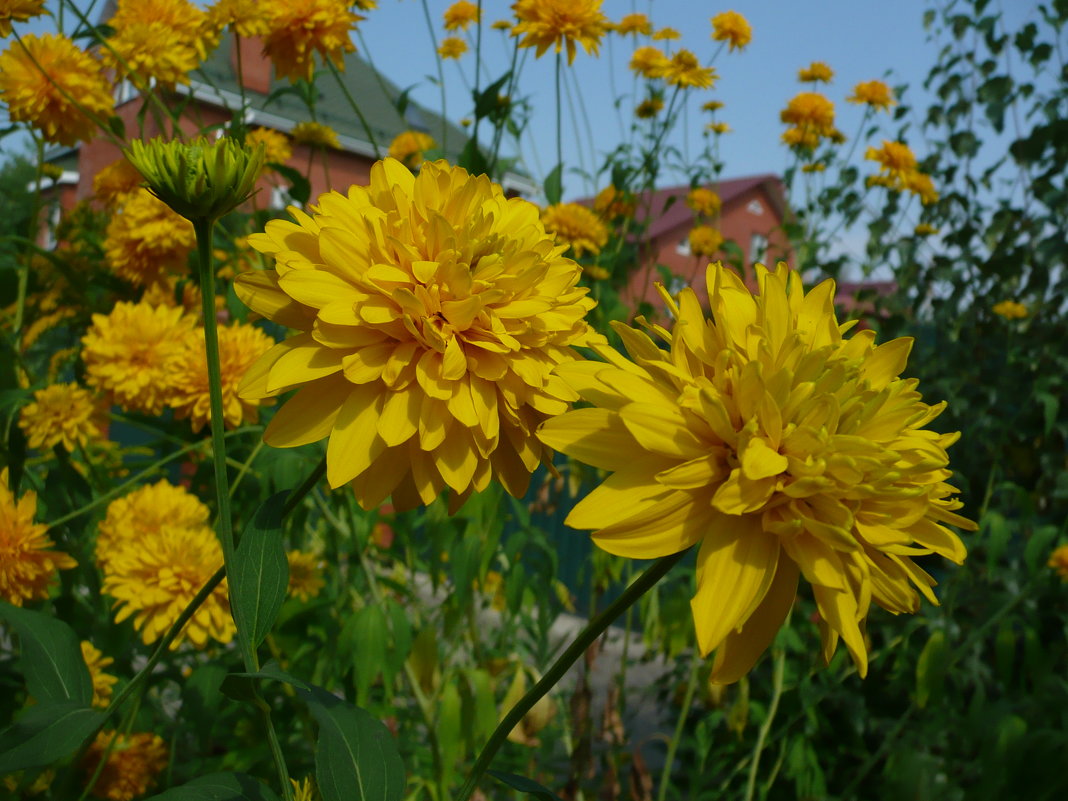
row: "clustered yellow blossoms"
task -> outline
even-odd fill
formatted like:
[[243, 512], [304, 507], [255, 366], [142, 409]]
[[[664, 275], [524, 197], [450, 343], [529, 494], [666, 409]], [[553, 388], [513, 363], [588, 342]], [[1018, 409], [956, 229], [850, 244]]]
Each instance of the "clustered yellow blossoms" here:
[[557, 242], [568, 246], [576, 258], [580, 258], [587, 253], [597, 255], [607, 242], [609, 231], [603, 220], [591, 209], [576, 203], [561, 203], [552, 205], [542, 211], [541, 218], [547, 233], [555, 234]]
[[277, 75], [295, 82], [300, 79], [311, 80], [314, 73], [314, 52], [318, 51], [322, 58], [328, 60], [338, 69], [344, 69], [344, 54], [356, 50], [350, 39], [355, 24], [363, 18], [349, 10], [351, 4], [345, 0], [264, 0], [262, 11], [266, 18], [267, 33], [264, 37], [264, 53], [273, 63]]
[[93, 796], [111, 801], [132, 801], [143, 796], [155, 785], [157, 778], [167, 765], [171, 752], [164, 740], [156, 734], [144, 732], [128, 734], [115, 731], [99, 732], [91, 745], [81, 765], [86, 780], [96, 775]]
[[1021, 319], [1025, 319], [1029, 314], [1028, 308], [1024, 304], [1011, 300], [1004, 300], [992, 306], [992, 311], [996, 314], [1008, 320]]
[[[200, 589], [223, 563], [221, 547], [209, 523], [209, 510], [194, 495], [164, 480], [152, 485], [147, 485], [111, 503], [99, 528], [96, 545], [96, 561], [103, 574], [102, 591], [115, 599], [116, 623], [131, 617], [145, 644], [155, 642], [166, 632]], [[235, 631], [224, 581], [211, 594], [172, 643], [174, 649], [187, 639], [197, 648], [204, 648], [211, 639], [224, 644], [233, 638]]]
[[596, 55], [599, 50], [600, 41], [611, 24], [600, 10], [602, 0], [517, 0], [512, 7], [517, 22], [512, 29], [512, 36], [520, 37], [519, 48], [536, 47], [536, 57], [540, 57], [552, 46], [557, 54], [566, 49], [568, 65], [573, 63], [578, 44], [588, 53]]
[[804, 150], [814, 150], [824, 138], [835, 142], [844, 141], [844, 137], [835, 126], [835, 117], [834, 104], [824, 95], [814, 92], [801, 92], [789, 101], [786, 108], [780, 112], [781, 121], [791, 126], [782, 134], [782, 139], [789, 147]]
[[401, 162], [410, 169], [414, 169], [420, 166], [424, 160], [425, 152], [435, 147], [437, 143], [430, 135], [420, 131], [408, 130], [400, 133], [392, 141], [388, 150], [388, 156]]
[[834, 283], [829, 279], [805, 294], [799, 276], [782, 264], [773, 272], [758, 265], [759, 296], [754, 297], [735, 273], [714, 263], [706, 276], [712, 318], [707, 320], [694, 291], [686, 288], [676, 300], [660, 289], [676, 319], [672, 332], [653, 325], [653, 332], [670, 345], [665, 352], [645, 333], [616, 324], [631, 360], [604, 346], [596, 349], [605, 362], [575, 362], [558, 366], [556, 373], [591, 406], [547, 420], [538, 434], [547, 445], [612, 474], [573, 509], [566, 522], [574, 527], [594, 529], [594, 542], [611, 553], [634, 558], [661, 558], [700, 542], [693, 612], [701, 653], [717, 650], [712, 677], [716, 682], [732, 682], [748, 671], [771, 641], [792, 605], [800, 575], [812, 586], [820, 618], [826, 660], [842, 638], [863, 677], [868, 667], [863, 626], [872, 601], [894, 613], [917, 611], [920, 592], [935, 604], [934, 580], [910, 558], [934, 552], [960, 564], [966, 549], [946, 524], [974, 530], [976, 525], [958, 514], [945, 451], [960, 435], [936, 433], [925, 428], [946, 406], [923, 404], [914, 379], [900, 379], [912, 342], [901, 338], [876, 347], [872, 330], [844, 337], [851, 324], [838, 324], [833, 307]]
[[369, 186], [323, 194], [310, 215], [291, 207], [297, 222], [273, 221], [249, 244], [276, 260], [276, 270], [242, 274], [234, 281], [237, 294], [253, 311], [298, 332], [266, 353], [246, 375], [240, 394], [254, 400], [300, 388], [276, 413], [263, 436], [268, 445], [292, 447], [327, 438], [327, 478], [332, 487], [350, 483], [361, 506], [371, 510], [392, 494], [397, 509], [433, 501], [447, 486], [461, 503], [470, 492], [484, 490], [495, 476], [513, 496], [524, 494], [532, 471], [550, 455], [533, 435], [541, 421], [564, 410], [575, 396], [552, 372], [553, 366], [577, 358], [571, 347], [600, 341], [583, 319], [594, 303], [577, 284], [581, 271], [544, 230], [537, 207], [522, 198], [507, 199], [499, 186], [443, 162], [425, 163], [416, 177], [397, 160], [387, 159], [373, 166]]
[[90, 392], [76, 384], [60, 383], [46, 386], [34, 392], [33, 399], [20, 410], [19, 425], [26, 436], [29, 447], [39, 450], [47, 450], [60, 445], [68, 454], [85, 447], [90, 442], [101, 437], [106, 423], [100, 405]]
[[884, 140], [881, 148], [868, 147], [865, 158], [880, 163], [880, 173], [868, 177], [867, 182], [869, 186], [883, 186], [894, 191], [906, 190], [919, 196], [924, 206], [937, 201], [939, 196], [929, 175], [921, 172], [918, 168], [916, 158], [911, 149], [903, 143]]

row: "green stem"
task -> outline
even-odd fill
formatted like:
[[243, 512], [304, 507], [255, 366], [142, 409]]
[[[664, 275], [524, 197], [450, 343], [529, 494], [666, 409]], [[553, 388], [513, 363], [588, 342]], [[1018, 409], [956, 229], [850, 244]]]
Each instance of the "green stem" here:
[[766, 716], [759, 730], [757, 740], [754, 746], [747, 782], [745, 801], [753, 801], [761, 755], [774, 720], [783, 691], [785, 652], [783, 648], [773, 648], [773, 679], [772, 696]]
[[[217, 532], [223, 553], [226, 575], [234, 575], [236, 549], [233, 531], [226, 455], [225, 428], [219, 348], [215, 304], [215, 281], [213, 259], [213, 238], [214, 220], [202, 219], [192, 221], [197, 242], [203, 312], [204, 338], [209, 381], [210, 424], [217, 500]], [[270, 715], [270, 708], [253, 686], [253, 704], [258, 708], [286, 801], [292, 801], [293, 793], [285, 760]], [[249, 635], [248, 625], [240, 605], [234, 602], [232, 583], [228, 587], [231, 609], [237, 630], [239, 644], [246, 670], [253, 674], [260, 669], [255, 647]]]
[[556, 127], [556, 151], [557, 157], [556, 164], [560, 171], [561, 187], [563, 176], [562, 139], [562, 113], [561, 90], [562, 64], [562, 53], [556, 53], [555, 76]]
[[697, 676], [698, 668], [703, 660], [699, 653], [695, 651], [693, 655], [687, 681], [687, 685], [679, 717], [672, 737], [669, 744], [662, 773], [658, 792], [657, 801], [665, 801], [678, 746], [683, 734], [688, 716], [691, 710], [693, 698], [697, 684]]
[[658, 582], [666, 573], [686, 555], [687, 550], [658, 559], [614, 601], [599, 614], [591, 620], [542, 677], [512, 708], [501, 721], [478, 757], [455, 801], [468, 801], [475, 789], [479, 780], [489, 767], [495, 755], [510, 733], [536, 703], [553, 688], [572, 666], [617, 618]]
[[435, 62], [437, 69], [441, 103], [441, 114], [443, 123], [442, 130], [442, 140], [441, 147], [443, 152], [447, 153], [447, 140], [448, 132], [446, 98], [446, 90], [444, 76], [443, 60], [437, 56], [438, 42], [428, 5], [427, 0], [422, 0], [422, 7], [435, 56]]

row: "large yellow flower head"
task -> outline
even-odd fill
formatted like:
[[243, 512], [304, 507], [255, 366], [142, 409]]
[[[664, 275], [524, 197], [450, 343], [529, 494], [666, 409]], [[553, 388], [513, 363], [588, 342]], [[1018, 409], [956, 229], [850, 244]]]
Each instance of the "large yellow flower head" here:
[[400, 133], [393, 139], [389, 147], [388, 156], [401, 161], [407, 168], [414, 169], [423, 164], [425, 151], [435, 147], [437, 143], [430, 135], [420, 131], [408, 130]]
[[118, 0], [116, 13], [107, 24], [116, 31], [102, 52], [105, 63], [119, 74], [131, 77], [137, 84], [147, 84], [153, 80], [164, 86], [189, 83], [188, 74], [201, 65], [218, 41], [218, 30], [214, 29], [206, 14], [187, 0]]
[[710, 188], [706, 187], [695, 187], [689, 191], [686, 197], [686, 204], [696, 213], [707, 217], [711, 217], [718, 213], [721, 207], [721, 200], [718, 194]]
[[11, 122], [26, 122], [37, 128], [47, 141], [68, 146], [92, 138], [96, 126], [89, 114], [102, 119], [111, 115], [114, 106], [110, 86], [97, 60], [63, 35], [49, 34], [39, 37], [27, 33], [20, 42], [14, 40], [0, 56], [0, 103], [6, 104]]
[[724, 237], [718, 229], [710, 225], [704, 224], [695, 226], [691, 229], [688, 235], [688, 242], [692, 256], [710, 258], [718, 252], [724, 243]]
[[810, 131], [820, 137], [830, 137], [835, 131], [834, 120], [835, 114], [833, 102], [823, 95], [815, 92], [801, 92], [789, 101], [786, 108], [781, 111], [780, 116], [783, 122], [794, 126], [804, 131]]
[[903, 143], [884, 140], [880, 148], [868, 147], [864, 158], [880, 163], [880, 172], [884, 172], [902, 181], [906, 175], [916, 170], [917, 166], [916, 158], [909, 146]]
[[718, 77], [714, 69], [707, 67], [702, 67], [695, 54], [685, 49], [680, 49], [662, 66], [661, 75], [667, 84], [683, 88], [692, 87], [701, 89], [710, 88]]
[[261, 143], [264, 147], [264, 161], [265, 165], [273, 163], [286, 165], [293, 155], [292, 146], [288, 137], [282, 132], [263, 127], [259, 127], [249, 131], [245, 137], [245, 142], [249, 147], [254, 149]]
[[751, 41], [752, 29], [745, 17], [734, 11], [725, 11], [710, 19], [713, 28], [712, 39], [716, 41], [723, 41], [728, 43], [731, 51], [735, 49], [743, 49]]
[[0, 0], [0, 39], [9, 36], [13, 31], [12, 22], [23, 22], [45, 13], [44, 0]]
[[889, 106], [897, 104], [892, 91], [888, 85], [878, 80], [856, 83], [852, 95], [847, 98], [847, 102], [867, 105], [878, 110], [889, 110]]
[[662, 77], [670, 61], [663, 51], [655, 46], [648, 45], [637, 48], [632, 55], [629, 66], [632, 71], [646, 78], [652, 79]]
[[114, 686], [118, 680], [116, 676], [106, 673], [103, 669], [114, 663], [114, 659], [106, 656], [89, 641], [83, 640], [80, 644], [81, 653], [89, 671], [93, 689], [92, 706], [106, 708], [110, 701]]
[[228, 26], [232, 27], [236, 34], [242, 37], [248, 37], [261, 36], [267, 33], [268, 29], [267, 21], [263, 12], [261, 0], [216, 0], [207, 10], [208, 24], [212, 31], [220, 32]]
[[799, 276], [782, 263], [773, 273], [758, 264], [759, 296], [754, 297], [734, 272], [716, 263], [706, 271], [712, 319], [706, 319], [694, 290], [684, 289], [676, 301], [660, 289], [677, 320], [672, 331], [653, 328], [670, 346], [666, 352], [644, 333], [617, 325], [633, 363], [606, 347], [599, 350], [609, 364], [586, 362], [563, 365], [556, 372], [594, 408], [576, 410], [546, 422], [540, 435], [546, 444], [614, 474], [576, 506], [566, 522], [574, 527], [595, 529], [594, 541], [608, 552], [637, 559], [671, 555], [699, 542], [696, 593], [691, 604], [701, 654], [718, 649], [712, 679], [726, 684], [746, 673], [770, 643], [793, 603], [800, 574], [810, 583], [819, 612], [826, 660], [842, 638], [863, 677], [868, 667], [863, 627], [872, 601], [894, 613], [918, 611], [918, 591], [935, 604], [934, 581], [911, 557], [935, 553], [960, 564], [966, 549], [946, 524], [975, 530], [974, 523], [958, 515], [946, 450], [960, 435], [937, 433], [925, 428], [946, 406], [923, 404], [916, 380], [901, 377], [912, 342], [904, 338], [875, 346], [873, 330], [842, 337], [852, 324], [838, 324], [834, 310], [834, 281], [827, 280], [805, 294]]
[[305, 602], [317, 596], [325, 585], [325, 580], [323, 576], [325, 571], [325, 562], [315, 553], [298, 550], [289, 550], [287, 554], [289, 572], [288, 595]]
[[181, 308], [155, 307], [142, 303], [119, 302], [109, 315], [94, 314], [92, 325], [82, 340], [87, 383], [106, 393], [125, 410], [155, 415], [161, 412], [173, 388], [170, 365], [182, 346], [181, 340], [193, 329], [193, 321]]
[[467, 0], [457, 0], [444, 11], [444, 26], [447, 31], [466, 30], [473, 23], [477, 24], [480, 20], [480, 9], [478, 5]]
[[189, 255], [196, 246], [193, 225], [144, 188], [129, 195], [121, 210], [110, 219], [103, 248], [109, 265], [116, 274], [137, 285], [149, 285], [160, 281], [169, 273], [185, 273]]
[[[145, 644], [151, 644], [162, 637], [197, 593], [223, 563], [222, 551], [215, 533], [209, 526], [187, 527], [166, 523], [158, 529], [146, 532], [138, 542], [119, 542], [108, 553], [97, 556], [103, 564], [102, 592], [114, 598], [117, 624], [131, 617]], [[210, 639], [224, 644], [232, 641], [235, 631], [225, 584], [223, 581], [196, 612], [170, 646], [176, 649], [186, 638], [198, 649], [204, 648]]]
[[36, 494], [30, 490], [16, 500], [8, 485], [8, 471], [6, 467], [0, 472], [0, 599], [19, 607], [24, 601], [45, 599], [57, 570], [73, 568], [77, 565], [76, 561], [64, 552], [49, 550], [54, 544], [46, 534], [47, 526], [32, 522], [36, 511]]
[[576, 44], [580, 44], [588, 54], [598, 55], [600, 38], [609, 30], [611, 23], [600, 9], [602, 0], [517, 0], [512, 7], [517, 23], [512, 30], [512, 36], [521, 37], [519, 47], [536, 47], [536, 57], [541, 57], [551, 45], [558, 54], [566, 47], [568, 64], [573, 64], [576, 52]]
[[100, 437], [103, 420], [99, 406], [90, 392], [76, 384], [62, 383], [49, 385], [35, 392], [32, 401], [25, 406], [20, 413], [19, 424], [26, 436], [30, 447], [39, 450], [47, 450], [60, 444], [69, 454]]
[[514, 496], [523, 496], [531, 473], [550, 454], [533, 436], [539, 422], [563, 411], [575, 396], [551, 371], [554, 365], [577, 358], [571, 347], [600, 340], [583, 319], [594, 303], [578, 285], [580, 269], [544, 229], [536, 206], [520, 198], [507, 199], [498, 185], [442, 161], [424, 164], [417, 177], [397, 161], [387, 159], [372, 166], [369, 186], [323, 194], [311, 216], [291, 209], [298, 222], [273, 221], [249, 243], [277, 260], [277, 271], [246, 273], [235, 280], [237, 295], [257, 313], [300, 332], [271, 349], [248, 374], [240, 392], [247, 398], [264, 398], [300, 386], [299, 392], [278, 410], [264, 434], [266, 443], [279, 447], [297, 446], [327, 438], [327, 478], [334, 488], [350, 481], [363, 508], [374, 508], [391, 494], [397, 509], [431, 502], [447, 486], [461, 496], [485, 489], [495, 475]]
[[264, 39], [264, 53], [272, 62], [279, 77], [286, 77], [295, 82], [300, 79], [311, 80], [315, 69], [313, 54], [316, 50], [324, 59], [328, 59], [339, 69], [344, 69], [344, 54], [356, 50], [350, 38], [356, 24], [364, 18], [350, 11], [350, 3], [345, 0], [267, 0], [260, 6], [268, 24], [268, 31]]
[[[238, 387], [245, 374], [257, 360], [275, 344], [274, 340], [257, 327], [239, 322], [218, 329], [222, 397], [225, 425], [231, 429], [258, 419], [259, 400], [238, 397]], [[205, 350], [203, 329], [198, 329], [195, 336], [187, 337], [182, 341], [182, 346], [171, 365], [171, 378], [173, 389], [167, 403], [176, 410], [177, 418], [190, 418], [193, 432], [200, 431], [210, 420], [209, 378]]]
[[598, 254], [607, 242], [608, 230], [603, 220], [591, 209], [575, 203], [561, 203], [547, 207], [540, 215], [547, 233], [555, 234], [557, 243], [568, 245], [578, 259], [586, 253]]
[[340, 144], [337, 132], [329, 126], [313, 121], [308, 120], [297, 123], [290, 132], [293, 140], [297, 143], [317, 147], [327, 147], [340, 150]]
[[[92, 796], [110, 801], [131, 801], [141, 797], [155, 785], [158, 775], [166, 768], [169, 758], [169, 748], [162, 738], [152, 733], [123, 734], [116, 731], [98, 733], [82, 763], [82, 770], [87, 779], [99, 772], [93, 790]], [[103, 768], [98, 767], [107, 754]]]
[[444, 38], [438, 48], [437, 53], [441, 59], [453, 59], [458, 60], [468, 49], [467, 42], [462, 38], [453, 36]]
[[96, 561], [104, 571], [112, 555], [128, 547], [140, 548], [142, 542], [159, 534], [166, 525], [175, 528], [198, 529], [208, 525], [211, 511], [194, 495], [182, 487], [161, 479], [157, 484], [143, 486], [111, 502], [108, 506], [104, 520], [99, 525], [96, 544]]

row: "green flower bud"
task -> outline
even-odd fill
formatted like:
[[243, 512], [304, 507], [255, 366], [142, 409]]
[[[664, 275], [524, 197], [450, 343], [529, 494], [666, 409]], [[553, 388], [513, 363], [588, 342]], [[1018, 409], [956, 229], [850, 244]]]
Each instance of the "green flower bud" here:
[[128, 159], [142, 174], [150, 191], [177, 213], [189, 220], [213, 222], [235, 208], [250, 197], [264, 162], [264, 147], [262, 143], [253, 149], [228, 136], [214, 141], [200, 137], [187, 143], [154, 139], [148, 143], [136, 139], [125, 152]]

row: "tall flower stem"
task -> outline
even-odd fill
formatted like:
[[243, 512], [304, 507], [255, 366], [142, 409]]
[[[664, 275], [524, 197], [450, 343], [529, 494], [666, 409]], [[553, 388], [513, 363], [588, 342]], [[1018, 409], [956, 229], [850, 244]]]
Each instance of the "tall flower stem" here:
[[[213, 238], [214, 220], [202, 218], [192, 221], [197, 242], [203, 314], [204, 335], [209, 383], [210, 422], [217, 502], [217, 532], [222, 548], [226, 574], [231, 577], [234, 573], [236, 548], [233, 531], [226, 457], [225, 428], [219, 348], [215, 304], [215, 288], [213, 258]], [[258, 708], [286, 801], [292, 801], [293, 795], [287, 767], [270, 715], [270, 707], [260, 696], [257, 688], [253, 686], [253, 704]], [[246, 670], [252, 674], [259, 670], [258, 656], [249, 635], [247, 622], [233, 598], [233, 586], [229, 585], [231, 608], [237, 629], [239, 645]]]
[[659, 581], [668, 571], [684, 557], [687, 551], [682, 551], [659, 559], [626, 588], [620, 596], [592, 619], [541, 678], [512, 708], [501, 721], [480, 753], [455, 801], [468, 801], [475, 789], [479, 780], [488, 769], [495, 755], [513, 729], [539, 700], [552, 689], [573, 665], [613, 622]]
[[748, 775], [745, 800], [753, 801], [761, 756], [773, 723], [783, 691], [785, 660], [785, 650], [781, 647], [773, 647], [773, 678], [772, 695], [766, 716], [759, 730], [757, 740], [754, 747]]
[[688, 674], [686, 688], [675, 730], [669, 744], [658, 791], [657, 801], [665, 801], [678, 746], [684, 732], [686, 723], [690, 713], [697, 683], [697, 675], [698, 669], [703, 660], [696, 650], [692, 657], [690, 669]]
[[556, 53], [555, 76], [556, 121], [556, 144], [557, 166], [560, 169], [562, 182], [563, 161], [562, 154], [562, 109], [561, 90], [562, 68], [562, 53]]

